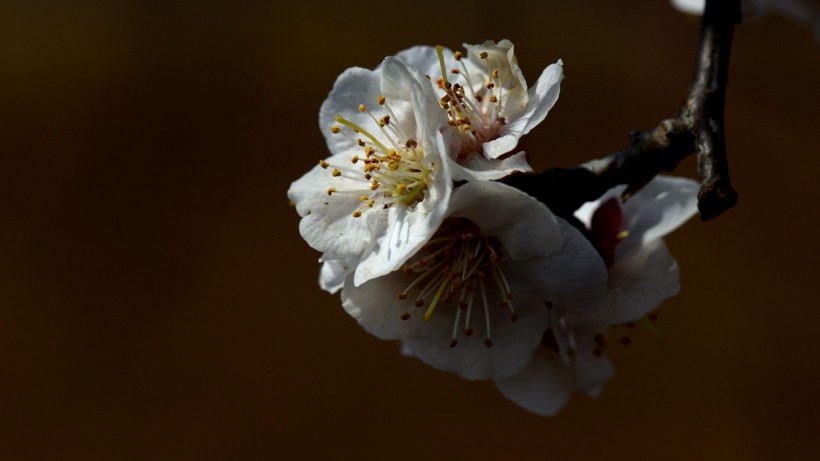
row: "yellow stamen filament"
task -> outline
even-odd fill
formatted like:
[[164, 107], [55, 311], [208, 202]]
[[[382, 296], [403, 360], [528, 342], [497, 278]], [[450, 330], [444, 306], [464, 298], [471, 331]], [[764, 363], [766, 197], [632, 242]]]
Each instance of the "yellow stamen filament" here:
[[[485, 321], [484, 345], [492, 347], [490, 295], [499, 305], [506, 310], [510, 321], [515, 322], [518, 316], [511, 301], [512, 295], [508, 281], [499, 263], [501, 256], [496, 248], [499, 244], [493, 239], [484, 238], [469, 221], [452, 217], [443, 224], [437, 235], [423, 247], [421, 255], [403, 267], [402, 272], [412, 277], [409, 284], [397, 296], [399, 300], [407, 300], [410, 292], [416, 290], [414, 307], [427, 305], [422, 318], [427, 321], [446, 305], [456, 300], [450, 347], [455, 347], [459, 342], [458, 337], [459, 327], [463, 326], [464, 337], [472, 335], [471, 319], [474, 302], [480, 302]], [[409, 319], [411, 314], [409, 310], [400, 315], [402, 319]], [[476, 291], [480, 291], [480, 301], [475, 299]]]
[[445, 84], [448, 83], [447, 76], [446, 67], [443, 56], [443, 46], [437, 44], [436, 48], [436, 52], [439, 60], [442, 75], [442, 79]]
[[[336, 121], [349, 127], [355, 131], [353, 132], [361, 133], [368, 137], [374, 145], [378, 146], [380, 150], [386, 152], [387, 148], [374, 136], [364, 129], [360, 127], [354, 123], [345, 119], [340, 115], [336, 117]], [[364, 107], [362, 104], [360, 108]]]

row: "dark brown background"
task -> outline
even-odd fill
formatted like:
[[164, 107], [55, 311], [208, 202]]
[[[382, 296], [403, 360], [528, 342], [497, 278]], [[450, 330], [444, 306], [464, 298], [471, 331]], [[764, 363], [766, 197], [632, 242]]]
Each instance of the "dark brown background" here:
[[[318, 108], [338, 74], [349, 66], [374, 67], [385, 56], [416, 44], [449, 46], [510, 38], [530, 83], [548, 63], [564, 59], [566, 76], [558, 106], [527, 140], [537, 168], [571, 165], [625, 146], [629, 129], [648, 128], [677, 109], [690, 79], [698, 25], [660, 0], [633, 2], [590, 1], [427, 2], [405, 8], [398, 2], [276, 5], [272, 2], [168, 2], [160, 6], [141, 1], [45, 2], [11, 0], [0, 5], [0, 327], [0, 459], [269, 459], [289, 456], [349, 459], [524, 459], [809, 459], [820, 450], [820, 354], [818, 296], [818, 124], [820, 49], [809, 29], [774, 16], [739, 28], [732, 63], [727, 118], [733, 180], [742, 197], [738, 207], [712, 223], [691, 222], [667, 239], [682, 268], [683, 293], [660, 308], [664, 344], [645, 331], [637, 331], [630, 346], [609, 351], [618, 373], [598, 400], [577, 395], [556, 419], [538, 418], [507, 402], [489, 382], [468, 382], [398, 355], [398, 345], [371, 338], [316, 284], [318, 255], [299, 238], [296, 214], [286, 199], [287, 185], [327, 154], [317, 123]], [[678, 172], [694, 176], [694, 162], [686, 161]]]

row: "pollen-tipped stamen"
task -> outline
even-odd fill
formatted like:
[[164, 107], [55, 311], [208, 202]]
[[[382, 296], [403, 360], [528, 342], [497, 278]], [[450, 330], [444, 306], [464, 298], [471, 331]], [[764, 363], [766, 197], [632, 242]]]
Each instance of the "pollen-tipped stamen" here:
[[335, 119], [339, 123], [343, 124], [354, 130], [354, 132], [361, 133], [370, 139], [373, 144], [377, 146], [384, 153], [389, 151], [376, 137], [366, 130], [353, 122], [348, 120], [344, 118], [339, 114]]

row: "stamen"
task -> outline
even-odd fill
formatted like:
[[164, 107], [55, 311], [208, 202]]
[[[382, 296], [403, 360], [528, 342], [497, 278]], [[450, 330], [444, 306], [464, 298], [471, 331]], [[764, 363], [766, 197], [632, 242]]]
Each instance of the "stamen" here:
[[461, 314], [461, 309], [456, 309], [456, 314], [455, 319], [453, 325], [450, 347], [452, 348], [456, 346], [458, 342], [456, 338]]
[[[382, 152], [386, 153], [388, 150], [381, 142], [366, 130], [360, 127], [354, 123], [345, 119], [340, 115], [336, 117], [336, 121], [349, 127], [355, 131], [353, 132], [361, 133], [368, 137]], [[360, 108], [364, 107], [362, 104]]]
[[473, 334], [473, 330], [470, 325], [470, 321], [472, 309], [473, 302], [475, 291], [470, 291], [467, 302], [467, 310], [465, 318], [465, 328], [464, 332], [465, 336], [469, 337]]
[[422, 318], [426, 321], [429, 321], [436, 306], [444, 290], [449, 282], [448, 278], [444, 277], [438, 289], [435, 294], [433, 299], [430, 305]]
[[447, 77], [446, 67], [443, 56], [443, 46], [437, 44], [436, 50], [440, 65], [441, 68], [442, 80], [445, 86], [448, 82]]
[[[415, 292], [415, 307], [427, 306], [421, 318], [426, 321], [430, 321], [437, 310], [447, 309], [443, 305], [450, 305], [454, 308], [450, 347], [455, 347], [459, 341], [458, 335], [460, 327], [464, 336], [472, 336], [471, 318], [474, 302], [480, 302], [485, 324], [484, 345], [490, 348], [493, 344], [491, 328], [493, 319], [490, 304], [500, 297], [499, 305], [506, 310], [512, 323], [517, 320], [518, 315], [510, 300], [512, 296], [506, 276], [497, 262], [501, 256], [497, 242], [483, 238], [475, 225], [464, 219], [450, 218], [443, 224], [435, 236], [422, 247], [422, 253], [415, 259], [402, 267], [402, 272], [411, 276], [406, 288], [396, 295], [401, 299], [407, 299], [411, 291]], [[402, 319], [409, 319], [412, 314], [408, 311], [401, 315]], [[480, 289], [480, 301], [475, 297]]]
[[479, 283], [480, 288], [484, 310], [486, 326], [485, 344], [488, 348], [492, 346], [492, 342], [490, 339], [491, 332], [490, 329], [490, 323], [489, 308], [486, 297], [486, 293], [484, 288], [484, 284]]

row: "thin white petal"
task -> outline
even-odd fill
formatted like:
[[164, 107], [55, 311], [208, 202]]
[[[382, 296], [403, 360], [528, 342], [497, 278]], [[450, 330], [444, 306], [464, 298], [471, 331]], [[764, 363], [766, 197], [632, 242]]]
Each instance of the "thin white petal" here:
[[376, 128], [375, 124], [366, 113], [360, 113], [358, 109], [359, 105], [363, 104], [369, 107], [377, 104], [377, 98], [381, 93], [380, 86], [381, 72], [360, 68], [351, 68], [346, 70], [337, 78], [333, 88], [321, 107], [319, 116], [320, 128], [326, 139], [329, 150], [335, 154], [356, 149], [356, 142], [354, 137], [331, 133], [330, 128], [339, 124], [336, 120], [337, 116], [342, 115], [347, 119], [368, 130]]
[[572, 370], [564, 366], [553, 352], [544, 347], [539, 347], [526, 367], [514, 376], [495, 380], [496, 386], [503, 395], [520, 406], [534, 413], [545, 416], [554, 416], [570, 400], [573, 384], [573, 377]]
[[616, 248], [616, 261], [624, 254], [641, 245], [663, 237], [680, 226], [697, 213], [697, 194], [699, 187], [697, 182], [686, 178], [657, 176], [623, 205], [623, 217], [622, 228], [629, 232], [627, 236]]
[[466, 379], [485, 379], [511, 376], [525, 366], [538, 346], [548, 323], [548, 314], [541, 299], [517, 280], [509, 280], [515, 295], [514, 302], [518, 318], [515, 322], [511, 321], [504, 311], [497, 307], [497, 299], [490, 299], [491, 335], [493, 346], [488, 348], [484, 343], [485, 332], [483, 315], [479, 309], [473, 315], [472, 325], [476, 332], [469, 338], [460, 333], [457, 347], [449, 347], [456, 306], [441, 306], [442, 312], [436, 312], [429, 321], [422, 320], [421, 315], [415, 315], [406, 321], [419, 324], [418, 332], [420, 335], [406, 338], [405, 343], [419, 359], [438, 369], [454, 372]]
[[[448, 212], [448, 206], [451, 202], [452, 182], [448, 163], [441, 160], [436, 151], [432, 151], [428, 154], [435, 160], [431, 167], [435, 170], [422, 201], [410, 208], [402, 206], [391, 207], [386, 210], [386, 222], [383, 226], [386, 230], [363, 257], [355, 272], [355, 285], [359, 286], [368, 280], [385, 275], [400, 268], [402, 264], [422, 246], [436, 231]], [[436, 133], [437, 137], [436, 144], [440, 150], [443, 145], [441, 133]]]
[[341, 289], [344, 283], [345, 278], [353, 271], [356, 265], [353, 260], [335, 258], [324, 256], [318, 260], [322, 263], [319, 280], [319, 284], [322, 289], [330, 293], [335, 293]]
[[[342, 177], [332, 178], [329, 169], [323, 169], [317, 165], [302, 177], [291, 184], [288, 193], [289, 199], [294, 202], [298, 213], [302, 217], [299, 227], [302, 236], [310, 246], [319, 251], [342, 257], [357, 255], [373, 243], [373, 232], [382, 226], [385, 218], [384, 213], [367, 213], [359, 218], [353, 218], [352, 214], [360, 205], [357, 197], [350, 194], [335, 194], [328, 196], [327, 192], [329, 187], [335, 187], [339, 190], [366, 189], [367, 184]], [[333, 165], [350, 161], [344, 155], [331, 157], [328, 161]]]
[[453, 180], [458, 181], [483, 181], [500, 179], [515, 173], [520, 173], [533, 172], [532, 168], [527, 161], [525, 152], [520, 152], [511, 156], [500, 159], [488, 159], [481, 155], [470, 155], [464, 160], [459, 163], [451, 159], [451, 168], [453, 172]]
[[[408, 67], [416, 69], [424, 76], [430, 76], [433, 81], [441, 74], [437, 53], [435, 48], [430, 46], [416, 46], [398, 53], [395, 58], [405, 63]], [[447, 48], [443, 48], [443, 55], [446, 61], [453, 56], [453, 52]]]
[[598, 319], [602, 323], [611, 325], [624, 323], [637, 320], [660, 305], [664, 300], [677, 294], [680, 288], [678, 265], [663, 241], [659, 239], [634, 250], [616, 261], [610, 269], [609, 289], [607, 295], [607, 307]]
[[594, 339], [596, 335], [605, 332], [601, 328], [590, 325], [586, 325], [576, 329], [575, 334], [578, 341], [578, 350], [573, 362], [575, 373], [575, 387], [585, 392], [591, 397], [599, 395], [603, 385], [611, 379], [614, 375], [614, 369], [610, 361], [602, 354], [596, 355], [593, 351], [598, 347]]
[[562, 218], [558, 218], [561, 233], [563, 240], [561, 249], [545, 258], [521, 261], [509, 266], [509, 271], [529, 280], [540, 289], [545, 300], [577, 312], [576, 316], [597, 311], [605, 297], [608, 275], [604, 263], [597, 251], [581, 233]]
[[500, 183], [489, 181], [468, 182], [455, 190], [451, 200], [449, 216], [467, 218], [479, 227], [484, 235], [493, 236], [499, 239], [504, 246], [508, 256], [515, 260], [549, 255], [561, 248], [563, 238], [556, 218], [548, 208], [540, 202], [519, 190]]
[[[489, 297], [491, 338], [494, 344], [488, 348], [483, 341], [486, 335], [485, 320], [481, 305], [475, 306], [471, 325], [476, 333], [470, 336], [465, 335], [462, 328], [458, 328], [458, 346], [450, 347], [457, 306], [453, 303], [440, 303], [429, 320], [422, 320], [426, 307], [415, 308], [412, 299], [400, 300], [397, 295], [407, 286], [408, 279], [403, 273], [397, 272], [367, 282], [356, 288], [349, 276], [342, 291], [343, 308], [370, 333], [382, 339], [400, 339], [412, 354], [435, 368], [454, 372], [467, 379], [484, 379], [510, 376], [523, 368], [540, 342], [548, 322], [547, 313], [540, 298], [531, 287], [522, 284], [517, 280], [509, 280], [516, 295], [515, 304], [518, 319], [514, 322], [497, 306], [498, 298]], [[410, 318], [405, 320], [400, 319], [404, 313], [410, 313]]]
[[672, 4], [676, 8], [680, 11], [688, 14], [699, 15], [703, 13], [705, 4], [705, 0], [671, 0]]

